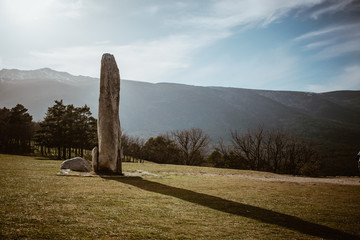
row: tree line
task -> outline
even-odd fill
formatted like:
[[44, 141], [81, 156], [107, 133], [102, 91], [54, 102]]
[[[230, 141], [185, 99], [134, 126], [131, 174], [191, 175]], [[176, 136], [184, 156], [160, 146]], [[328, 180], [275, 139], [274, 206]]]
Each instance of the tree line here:
[[125, 156], [130, 156], [136, 159], [146, 159], [146, 160], [158, 163], [178, 164], [187, 165], [202, 165], [206, 157], [209, 144], [210, 138], [202, 129], [196, 128], [190, 128], [192, 129], [178, 130], [163, 134], [156, 137], [151, 137], [145, 142], [139, 138], [131, 137], [125, 134], [122, 135], [122, 142], [123, 152]]
[[[193, 128], [168, 132], [159, 135], [145, 140], [138, 137], [133, 137], [126, 134], [122, 134], [123, 161], [141, 161], [146, 160], [159, 163], [206, 166], [222, 168], [244, 169], [282, 173], [306, 175], [320, 175], [325, 167], [323, 154], [318, 151], [313, 144], [299, 136], [279, 129], [266, 129], [262, 126], [243, 132], [237, 130], [231, 131], [231, 141], [226, 143], [221, 139], [213, 145], [209, 136], [201, 128]], [[89, 106], [76, 107], [71, 104], [66, 105], [61, 101], [56, 101], [53, 106], [49, 107], [43, 120], [37, 123], [32, 121], [32, 117], [24, 106], [20, 104], [11, 109], [0, 108], [0, 153], [18, 153], [23, 154], [32, 153], [37, 149], [39, 155], [61, 159], [66, 159], [75, 156], [84, 156], [84, 150], [90, 150], [97, 145], [97, 121], [91, 114]], [[334, 175], [338, 169], [332, 169]]]
[[90, 108], [86, 105], [82, 107], [74, 107], [72, 104], [64, 105], [62, 100], [58, 101], [56, 99], [54, 106], [48, 108], [46, 115], [43, 121], [39, 123], [39, 129], [36, 133], [35, 138], [36, 145], [40, 146], [41, 155], [47, 155], [46, 149], [56, 148], [57, 159], [66, 159], [72, 157], [72, 152], [83, 157], [84, 153], [84, 149], [90, 150], [97, 145], [97, 120], [91, 116]]
[[[223, 140], [219, 140], [214, 146], [210, 146], [210, 138], [202, 129], [194, 128], [169, 132], [150, 138], [145, 142], [137, 138], [130, 137], [124, 134], [122, 144], [125, 155], [134, 157], [131, 159], [145, 159], [153, 162], [160, 163], [190, 165], [207, 166], [221, 168], [243, 169], [281, 173], [308, 175], [316, 175], [320, 174], [320, 156], [314, 147], [299, 136], [282, 131], [278, 129], [265, 130], [263, 126], [256, 129], [250, 130], [242, 134], [238, 131], [231, 131], [231, 143], [225, 144]], [[209, 149], [214, 149], [211, 153]]]
[[48, 108], [46, 115], [43, 121], [39, 122], [33, 122], [32, 117], [24, 106], [20, 104], [11, 109], [4, 108], [0, 108], [0, 152], [7, 153], [28, 154], [33, 153], [37, 148], [42, 156], [53, 157], [60, 159], [72, 158], [72, 154], [80, 156], [84, 156], [84, 150], [90, 150], [97, 145], [97, 124], [96, 119], [91, 116], [90, 108], [85, 105], [81, 107], [76, 107], [71, 104], [65, 106], [62, 100], [58, 101], [56, 100], [54, 105]]
[[320, 165], [321, 161], [319, 153], [313, 145], [299, 136], [279, 129], [275, 129], [265, 130], [262, 126], [254, 130], [249, 130], [245, 133], [240, 133], [237, 131], [231, 131], [232, 143], [226, 147], [221, 140], [217, 146], [215, 151], [209, 156], [209, 160], [219, 167], [225, 167], [245, 169], [278, 173], [284, 173], [296, 175], [319, 175]]

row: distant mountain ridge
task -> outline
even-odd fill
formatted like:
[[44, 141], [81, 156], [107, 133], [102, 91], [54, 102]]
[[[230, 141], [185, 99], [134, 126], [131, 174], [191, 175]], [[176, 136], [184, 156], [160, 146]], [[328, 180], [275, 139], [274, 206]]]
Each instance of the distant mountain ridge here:
[[[316, 137], [328, 141], [339, 141], [345, 144], [354, 141], [359, 147], [360, 120], [360, 91], [342, 91], [323, 93], [314, 93], [287, 91], [275, 91], [217, 87], [203, 87], [169, 83], [151, 83], [122, 80], [121, 85], [120, 116], [122, 128], [129, 134], [147, 138], [168, 131], [193, 127], [203, 128], [216, 142], [219, 137], [230, 140], [230, 131], [237, 129], [244, 132], [248, 129], [255, 128], [261, 125], [267, 128], [281, 128], [294, 131], [310, 138]], [[55, 100], [63, 99], [66, 104], [73, 104], [77, 106], [87, 104], [96, 118], [97, 116], [99, 85], [99, 79], [82, 76], [74, 76], [68, 73], [55, 71], [48, 68], [26, 71], [14, 69], [10, 70], [4, 69], [0, 71], [0, 107], [12, 107], [21, 102], [34, 117], [36, 121], [42, 120], [48, 107], [53, 105]]]
[[66, 72], [61, 72], [53, 70], [49, 68], [41, 68], [43, 69], [31, 70], [6, 69], [4, 69], [0, 70], [0, 81], [3, 80], [31, 80], [35, 81], [44, 80], [54, 80], [59, 82], [70, 83], [77, 83], [87, 81], [96, 80], [96, 78], [94, 78], [83, 76], [75, 76], [70, 74]]

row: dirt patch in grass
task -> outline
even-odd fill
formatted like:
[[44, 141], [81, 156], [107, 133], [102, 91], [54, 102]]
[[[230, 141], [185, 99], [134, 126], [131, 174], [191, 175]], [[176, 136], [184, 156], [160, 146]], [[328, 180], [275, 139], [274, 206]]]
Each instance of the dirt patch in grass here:
[[166, 175], [190, 176], [206, 176], [210, 177], [223, 176], [238, 178], [243, 178], [252, 180], [267, 181], [281, 182], [302, 183], [327, 183], [331, 184], [352, 185], [360, 185], [360, 177], [326, 177], [318, 178], [298, 176], [283, 175], [270, 173], [262, 173], [261, 175], [257, 174], [245, 174], [247, 173], [239, 174], [221, 174], [201, 172], [197, 173], [175, 172], [160, 172], [159, 173]]
[[57, 176], [69, 176], [88, 177], [92, 177], [111, 178], [132, 177], [152, 176], [157, 177], [161, 177], [160, 175], [156, 174], [146, 171], [142, 170], [138, 170], [130, 172], [123, 172], [123, 174], [121, 175], [113, 175], [97, 174], [93, 172], [82, 172], [72, 171], [69, 169], [61, 169], [60, 172], [57, 173]]

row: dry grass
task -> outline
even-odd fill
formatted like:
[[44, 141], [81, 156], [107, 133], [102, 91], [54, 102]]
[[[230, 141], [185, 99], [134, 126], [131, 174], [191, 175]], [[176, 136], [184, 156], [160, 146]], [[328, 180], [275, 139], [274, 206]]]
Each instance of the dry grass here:
[[319, 183], [302, 183], [263, 181], [246, 178], [241, 178], [230, 176], [236, 174], [265, 177], [268, 173], [222, 169], [142, 163], [124, 163], [124, 171], [132, 172], [140, 169], [161, 175], [162, 177], [147, 176], [128, 178], [72, 177], [56, 176], [60, 165], [60, 161], [38, 160], [31, 157], [0, 155], [0, 239], [323, 239], [360, 239], [360, 186]]

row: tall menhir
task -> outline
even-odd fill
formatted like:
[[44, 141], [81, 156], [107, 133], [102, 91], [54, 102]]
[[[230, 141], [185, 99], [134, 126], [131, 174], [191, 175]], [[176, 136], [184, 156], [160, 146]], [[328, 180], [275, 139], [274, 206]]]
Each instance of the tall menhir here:
[[119, 114], [120, 84], [120, 74], [114, 56], [107, 53], [102, 56], [101, 64], [100, 85], [99, 107], [97, 128], [98, 130], [98, 141], [99, 143], [98, 156], [95, 163], [93, 163], [94, 170], [99, 173], [122, 174], [121, 159], [121, 132]]

